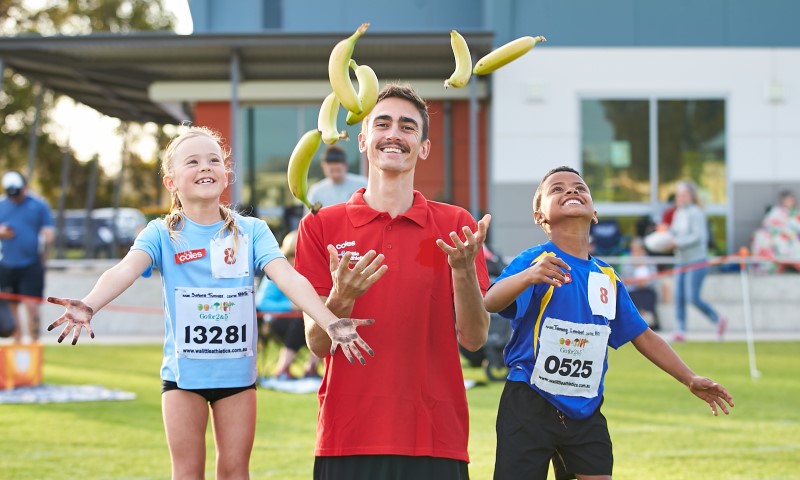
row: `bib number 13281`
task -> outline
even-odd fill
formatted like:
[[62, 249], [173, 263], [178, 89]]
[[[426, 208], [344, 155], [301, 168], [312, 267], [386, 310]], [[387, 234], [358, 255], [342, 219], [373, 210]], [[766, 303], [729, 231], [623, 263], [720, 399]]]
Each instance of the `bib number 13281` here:
[[247, 324], [238, 325], [216, 326], [207, 327], [202, 325], [186, 325], [184, 329], [184, 344], [204, 345], [208, 344], [212, 345], [235, 344], [241, 342], [247, 342]]

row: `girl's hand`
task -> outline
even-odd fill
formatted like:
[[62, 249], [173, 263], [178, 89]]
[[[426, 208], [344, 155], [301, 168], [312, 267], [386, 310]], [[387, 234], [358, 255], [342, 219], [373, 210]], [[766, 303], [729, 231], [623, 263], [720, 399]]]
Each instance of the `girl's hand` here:
[[94, 312], [92, 308], [80, 300], [69, 299], [54, 297], [48, 297], [47, 302], [55, 304], [65, 306], [65, 312], [55, 321], [47, 327], [47, 331], [51, 331], [56, 327], [65, 323], [67, 324], [58, 338], [58, 342], [61, 343], [71, 330], [73, 333], [72, 345], [76, 344], [81, 332], [81, 328], [85, 328], [92, 339], [95, 337], [90, 325]]
[[355, 356], [363, 366], [366, 362], [361, 352], [358, 347], [368, 352], [370, 356], [374, 356], [374, 352], [362, 338], [356, 333], [356, 328], [360, 326], [373, 324], [375, 320], [371, 319], [361, 320], [362, 319], [341, 318], [327, 326], [326, 332], [331, 337], [331, 347], [330, 354], [334, 355], [338, 346], [340, 346], [344, 354], [349, 361], [353, 364]]

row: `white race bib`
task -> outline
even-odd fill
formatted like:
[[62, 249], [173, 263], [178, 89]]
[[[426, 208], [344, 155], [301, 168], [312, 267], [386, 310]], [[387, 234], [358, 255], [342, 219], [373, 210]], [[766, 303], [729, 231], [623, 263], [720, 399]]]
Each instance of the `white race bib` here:
[[615, 318], [616, 310], [616, 292], [609, 276], [603, 273], [595, 272], [590, 272], [588, 280], [588, 290], [587, 294], [593, 315], [600, 315], [605, 317], [611, 321]]
[[216, 238], [211, 241], [210, 248], [210, 258], [212, 278], [235, 278], [244, 277], [249, 275], [250, 262], [249, 255], [249, 240], [248, 235], [238, 235], [239, 241], [234, 255], [233, 242], [233, 235], [228, 235], [223, 238]]
[[539, 349], [530, 382], [544, 391], [555, 395], [576, 396], [591, 398], [596, 397], [600, 386], [610, 330], [607, 325], [580, 324], [547, 317], [543, 323], [539, 341]]
[[255, 311], [253, 289], [252, 285], [234, 288], [175, 288], [176, 340], [176, 351], [179, 357], [200, 359], [237, 358], [253, 355], [252, 339], [255, 334]]

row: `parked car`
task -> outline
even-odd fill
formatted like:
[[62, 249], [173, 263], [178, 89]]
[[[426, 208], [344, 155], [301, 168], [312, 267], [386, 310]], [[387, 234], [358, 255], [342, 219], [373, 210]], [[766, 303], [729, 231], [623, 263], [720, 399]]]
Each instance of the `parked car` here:
[[[91, 236], [87, 240], [87, 215], [84, 209], [67, 210], [63, 211], [63, 223], [56, 233], [56, 244], [66, 249], [88, 249], [87, 256], [92, 257], [113, 257], [130, 247], [138, 234], [147, 222], [145, 215], [139, 210], [135, 208], [100, 208], [92, 211], [88, 230]], [[116, 246], [123, 250], [116, 252], [112, 251], [116, 232]], [[55, 225], [59, 226], [58, 217]], [[116, 223], [113, 222], [116, 212]]]

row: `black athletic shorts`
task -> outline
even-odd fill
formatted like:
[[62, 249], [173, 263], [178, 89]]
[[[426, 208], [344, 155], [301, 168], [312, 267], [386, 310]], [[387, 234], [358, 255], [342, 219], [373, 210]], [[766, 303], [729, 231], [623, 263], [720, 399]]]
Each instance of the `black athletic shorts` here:
[[[23, 267], [10, 267], [0, 266], [0, 288], [2, 292], [41, 298], [44, 290], [44, 269], [40, 262], [35, 262], [31, 265]], [[16, 299], [9, 301], [20, 301]]]
[[256, 387], [255, 383], [249, 386], [242, 387], [226, 388], [194, 389], [183, 389], [179, 387], [176, 382], [162, 380], [162, 394], [172, 390], [181, 390], [198, 394], [211, 404], [217, 401], [250, 389], [255, 389]]
[[423, 480], [427, 479], [440, 480], [469, 480], [468, 464], [460, 460], [423, 456], [375, 455], [360, 455], [356, 456], [333, 456], [315, 457], [313, 480]]
[[269, 323], [270, 332], [273, 332], [287, 348], [296, 352], [306, 345], [303, 316], [298, 317], [283, 317], [273, 318]]
[[575, 474], [590, 475], [611, 475], [613, 464], [612, 446], [606, 420], [599, 408], [589, 419], [573, 420], [564, 415], [526, 383], [507, 380], [500, 400], [496, 424], [497, 446], [494, 480], [504, 480], [518, 478], [547, 480], [549, 462], [553, 462], [556, 480], [575, 479]]

